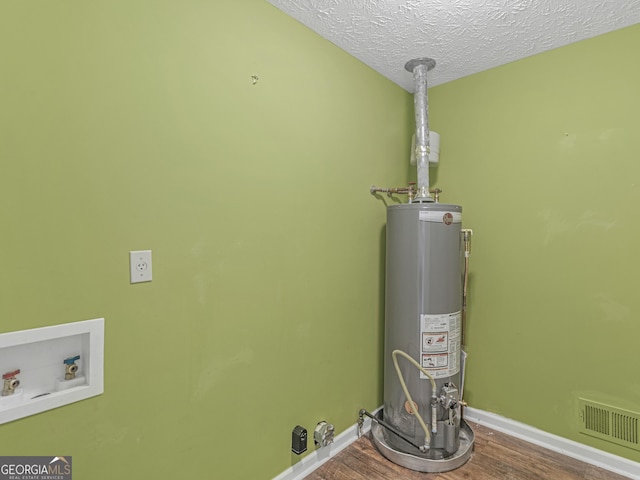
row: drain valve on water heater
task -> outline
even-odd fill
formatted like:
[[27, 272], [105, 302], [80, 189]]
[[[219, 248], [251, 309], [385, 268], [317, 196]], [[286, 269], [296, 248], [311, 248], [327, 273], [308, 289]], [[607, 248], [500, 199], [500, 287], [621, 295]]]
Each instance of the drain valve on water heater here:
[[321, 421], [316, 425], [314, 432], [314, 442], [317, 447], [324, 447], [329, 445], [333, 443], [334, 439], [334, 426], [330, 424], [325, 421]]

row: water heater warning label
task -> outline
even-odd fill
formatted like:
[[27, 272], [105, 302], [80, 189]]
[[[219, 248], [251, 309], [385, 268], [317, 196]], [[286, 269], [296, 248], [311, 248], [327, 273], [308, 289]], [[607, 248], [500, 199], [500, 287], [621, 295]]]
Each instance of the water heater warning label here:
[[[451, 376], [459, 372], [459, 368], [461, 325], [461, 311], [449, 314], [440, 314], [436, 315], [424, 314], [420, 315], [421, 357], [422, 366], [436, 379]], [[421, 378], [427, 379], [426, 375], [421, 373]]]

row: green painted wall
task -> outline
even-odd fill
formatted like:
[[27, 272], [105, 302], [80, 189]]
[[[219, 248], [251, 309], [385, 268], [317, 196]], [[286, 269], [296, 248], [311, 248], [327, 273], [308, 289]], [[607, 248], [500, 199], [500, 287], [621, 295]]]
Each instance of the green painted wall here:
[[443, 200], [464, 205], [466, 226], [474, 229], [468, 327], [469, 362], [466, 394], [471, 405], [637, 461], [640, 453], [579, 434], [578, 396], [640, 412], [640, 382], [637, 372], [640, 356], [638, 348], [640, 303], [636, 268], [638, 264], [640, 185], [640, 65], [630, 54], [640, 46], [640, 25], [621, 30], [539, 55], [430, 89], [430, 110], [433, 129], [442, 134], [441, 161], [435, 181], [444, 189]]
[[[78, 480], [209, 478], [270, 479], [300, 459], [290, 453], [291, 430], [297, 423], [312, 429], [320, 419], [333, 422], [339, 432], [356, 422], [358, 409], [381, 405], [382, 292], [384, 204], [367, 193], [371, 184], [405, 184], [409, 176], [408, 157], [413, 105], [409, 94], [262, 0], [126, 0], [63, 1], [0, 2], [0, 224], [3, 228], [0, 252], [0, 331], [5, 332], [101, 317], [106, 317], [105, 392], [102, 396], [0, 426], [1, 455], [72, 455]], [[129, 285], [128, 251], [152, 249], [155, 279], [149, 284]]]
[[[50, 2], [37, 0], [0, 4], [0, 221], [2, 226], [0, 332], [106, 317], [106, 391], [102, 396], [0, 426], [1, 455], [73, 455], [77, 478], [271, 478], [300, 459], [289, 452], [291, 428], [327, 419], [340, 431], [355, 422], [358, 408], [380, 405], [384, 204], [367, 193], [370, 184], [403, 185], [410, 175], [406, 160], [412, 124], [412, 100], [408, 94], [262, 0]], [[517, 62], [431, 89], [431, 126], [443, 135], [441, 163], [431, 180], [445, 189], [443, 200], [465, 206], [465, 226], [474, 228], [468, 339], [469, 361], [467, 399], [472, 405], [638, 461], [639, 453], [578, 434], [578, 395], [639, 411], [640, 383], [636, 378], [639, 301], [635, 291], [638, 192], [640, 137], [640, 68], [628, 55], [640, 41], [640, 27], [636, 26]], [[153, 249], [154, 282], [129, 285], [128, 250]]]

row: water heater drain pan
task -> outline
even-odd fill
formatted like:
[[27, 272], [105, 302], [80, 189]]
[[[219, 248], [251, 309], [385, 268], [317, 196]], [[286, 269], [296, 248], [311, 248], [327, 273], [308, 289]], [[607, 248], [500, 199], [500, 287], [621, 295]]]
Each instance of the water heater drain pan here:
[[[376, 447], [383, 456], [394, 463], [415, 471], [430, 473], [437, 473], [446, 472], [457, 468], [463, 465], [471, 457], [475, 437], [473, 432], [466, 422], [462, 419], [460, 429], [460, 448], [452, 455], [443, 459], [429, 459], [403, 452], [393, 448], [387, 442], [385, 438], [385, 428], [374, 422], [371, 429], [371, 436]], [[378, 418], [383, 419], [383, 410], [380, 410], [376, 415]]]

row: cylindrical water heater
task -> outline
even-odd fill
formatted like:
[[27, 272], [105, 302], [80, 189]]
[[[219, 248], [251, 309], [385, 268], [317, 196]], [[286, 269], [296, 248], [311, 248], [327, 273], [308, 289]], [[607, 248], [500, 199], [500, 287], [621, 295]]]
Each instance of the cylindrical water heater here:
[[363, 410], [359, 413], [373, 418], [372, 438], [379, 451], [391, 461], [414, 470], [425, 472], [445, 472], [463, 465], [471, 456], [475, 435], [462, 418], [463, 359], [461, 347], [463, 330], [465, 277], [469, 250], [468, 239], [471, 231], [461, 229], [463, 208], [457, 205], [414, 201], [414, 203], [387, 206], [384, 373], [384, 389], [383, 410], [374, 416]]
[[[461, 232], [462, 210], [461, 206], [435, 203], [413, 203], [388, 206], [387, 210], [384, 395], [384, 420], [418, 445], [430, 444], [429, 452], [420, 452], [402, 439], [392, 434], [387, 435], [388, 444], [397, 449], [429, 458], [442, 459], [454, 454], [459, 448], [460, 410], [459, 404], [462, 307], [462, 243]], [[415, 405], [411, 405], [402, 387], [400, 377], [402, 377], [419, 413], [430, 428], [435, 425], [429, 439], [412, 411]], [[392, 353], [397, 350], [405, 352], [425, 369], [435, 381], [435, 393], [432, 383], [424, 373], [401, 357], [394, 360]], [[401, 375], [397, 371], [394, 361], [398, 365]]]
[[471, 455], [474, 439], [473, 433], [462, 419], [462, 343], [470, 230], [461, 230], [462, 208], [456, 205], [438, 203], [438, 195], [434, 200], [429, 189], [429, 162], [430, 148], [426, 72], [435, 66], [435, 61], [426, 57], [408, 61], [404, 68], [414, 73], [415, 89], [414, 100], [416, 115], [415, 153], [418, 184], [416, 189], [380, 189], [372, 186], [370, 192], [405, 193], [409, 194], [409, 203], [387, 206], [384, 377], [384, 409], [375, 416], [364, 410], [360, 411], [359, 425], [365, 415], [373, 419], [372, 439], [382, 454], [394, 462], [412, 469], [425, 472], [441, 472], [451, 470], [465, 463]]

